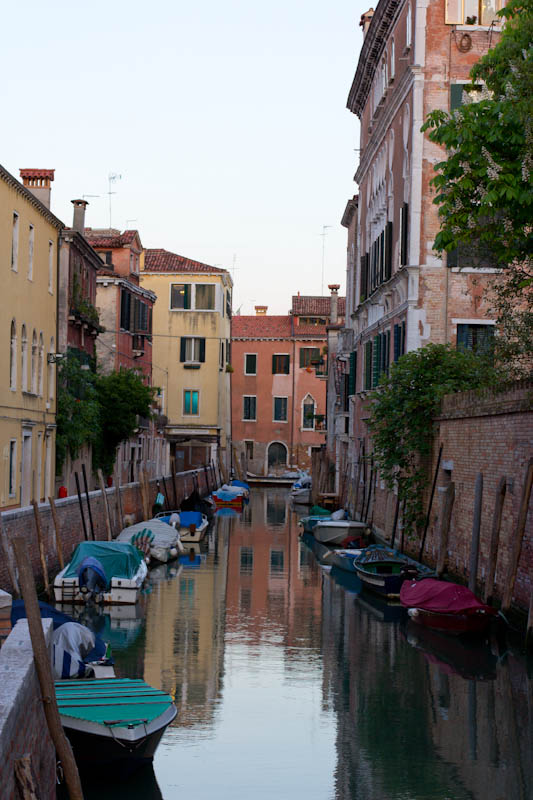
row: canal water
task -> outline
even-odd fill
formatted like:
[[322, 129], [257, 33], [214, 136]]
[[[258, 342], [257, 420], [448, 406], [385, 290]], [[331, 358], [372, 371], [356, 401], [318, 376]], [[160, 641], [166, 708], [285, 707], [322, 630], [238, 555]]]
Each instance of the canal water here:
[[311, 549], [299, 537], [298, 518], [283, 489], [255, 489], [242, 515], [217, 517], [203, 550], [184, 564], [155, 568], [139, 605], [92, 618], [92, 625], [112, 644], [118, 676], [139, 677], [173, 695], [179, 714], [167, 731], [155, 756], [153, 770], [146, 770], [127, 783], [85, 784], [86, 800], [158, 800], [274, 800], [522, 800], [533, 798], [533, 686], [520, 655], [511, 651], [497, 657], [486, 644], [471, 645], [419, 628], [405, 619], [402, 610], [361, 592], [356, 580], [319, 566]]

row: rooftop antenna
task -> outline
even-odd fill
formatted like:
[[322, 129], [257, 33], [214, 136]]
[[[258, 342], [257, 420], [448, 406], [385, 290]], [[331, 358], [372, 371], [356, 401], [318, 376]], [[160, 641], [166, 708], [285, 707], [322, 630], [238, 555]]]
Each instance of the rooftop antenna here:
[[132, 218], [130, 219], [126, 219], [126, 229], [130, 230], [129, 229], [129, 223], [137, 222], [139, 220], [136, 218]]
[[112, 206], [111, 195], [116, 193], [111, 190], [111, 186], [119, 180], [121, 181], [122, 175], [117, 173], [108, 173], [108, 180], [109, 212], [109, 228], [113, 227], [112, 226]]
[[96, 198], [100, 197], [100, 195], [90, 194], [83, 194], [82, 197], [83, 201], [84, 200], [87, 198]]
[[333, 227], [330, 225], [322, 225], [322, 234], [319, 235], [323, 238], [322, 247], [322, 260], [321, 283], [321, 295], [324, 296], [324, 278], [325, 256], [325, 242], [327, 234], [327, 229]]

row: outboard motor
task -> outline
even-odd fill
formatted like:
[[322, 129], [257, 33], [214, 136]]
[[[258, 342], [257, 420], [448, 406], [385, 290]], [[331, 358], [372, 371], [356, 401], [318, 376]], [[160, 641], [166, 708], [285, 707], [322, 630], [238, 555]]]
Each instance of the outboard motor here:
[[97, 602], [102, 594], [107, 590], [108, 584], [104, 569], [100, 561], [93, 557], [87, 557], [81, 563], [77, 572], [80, 591], [87, 601], [93, 599]]

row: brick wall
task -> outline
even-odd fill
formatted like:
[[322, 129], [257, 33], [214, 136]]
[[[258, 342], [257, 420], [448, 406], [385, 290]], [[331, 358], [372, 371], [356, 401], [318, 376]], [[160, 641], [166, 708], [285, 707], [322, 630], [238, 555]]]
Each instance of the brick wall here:
[[[488, 555], [496, 490], [502, 475], [507, 477], [507, 490], [504, 504], [495, 582], [495, 596], [500, 598], [507, 580], [510, 550], [516, 528], [527, 464], [533, 452], [533, 382], [520, 382], [508, 391], [497, 393], [488, 391], [481, 395], [469, 392], [447, 396], [443, 401], [440, 415], [435, 421], [434, 447], [432, 461], [428, 468], [432, 480], [441, 443], [443, 450], [426, 543], [424, 559], [425, 563], [436, 564], [439, 546], [439, 523], [444, 490], [450, 481], [455, 482], [455, 499], [449, 537], [449, 573], [466, 580], [468, 576], [473, 517], [475, 480], [479, 472], [483, 473], [484, 484], [478, 576], [478, 588], [482, 589], [488, 566]], [[514, 593], [514, 604], [527, 610], [533, 586], [533, 496], [530, 504]], [[374, 526], [389, 540], [392, 531], [396, 497], [377, 479], [373, 516]], [[419, 540], [407, 543], [411, 553], [418, 556]]]
[[[0, 654], [0, 673], [2, 677], [0, 688], [0, 793], [2, 800], [18, 800], [19, 796], [15, 786], [14, 773], [15, 760], [25, 755], [31, 756], [31, 762], [41, 800], [56, 800], [56, 765], [55, 750], [47, 728], [39, 686], [33, 660], [33, 654], [27, 620], [21, 620], [17, 624], [2, 647]], [[51, 646], [52, 620], [43, 620], [43, 627], [47, 644]]]
[[[27, 507], [3, 512], [1, 518], [0, 536], [3, 537], [0, 564], [0, 587], [8, 591], [13, 590], [5, 555], [6, 550], [11, 555], [10, 540], [15, 536], [23, 536], [27, 543], [27, 551], [30, 557], [34, 576], [39, 583], [43, 583], [43, 573], [40, 558], [33, 507]], [[65, 563], [69, 560], [74, 549], [84, 538], [81, 514], [77, 496], [71, 496], [55, 501], [59, 523], [61, 544]], [[53, 520], [49, 503], [39, 503], [46, 561], [51, 583], [59, 569]], [[176, 506], [198, 486], [202, 495], [207, 493], [206, 475], [204, 469], [176, 474]], [[140, 488], [137, 482], [120, 487], [123, 515], [134, 515], [136, 521], [142, 520], [143, 516]], [[102, 540], [107, 538], [103, 497], [100, 491], [91, 491], [89, 496], [95, 539]], [[110, 512], [112, 532], [116, 536], [121, 529], [118, 519], [115, 488], [110, 488], [106, 490]], [[169, 506], [174, 508], [174, 495], [172, 477], [165, 477]], [[157, 482], [153, 479], [150, 483], [150, 508], [157, 492]], [[89, 537], [90, 529], [86, 500], [83, 494], [83, 511]], [[209, 490], [215, 488], [212, 472], [208, 472]], [[164, 492], [162, 481], [159, 489]]]

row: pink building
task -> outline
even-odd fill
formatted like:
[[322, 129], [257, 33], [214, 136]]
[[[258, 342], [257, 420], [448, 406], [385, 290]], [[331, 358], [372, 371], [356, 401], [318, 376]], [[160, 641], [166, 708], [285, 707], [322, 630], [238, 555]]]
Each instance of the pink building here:
[[[294, 466], [305, 468], [310, 466], [312, 449], [324, 443], [324, 422], [326, 411], [326, 328], [330, 312], [330, 297], [307, 297], [298, 295], [292, 298], [292, 309], [287, 316], [266, 315], [266, 306], [256, 306], [256, 316], [234, 316], [232, 323], [232, 439], [237, 457], [246, 459], [249, 471], [260, 475]], [[339, 315], [344, 317], [344, 298], [339, 298]]]

